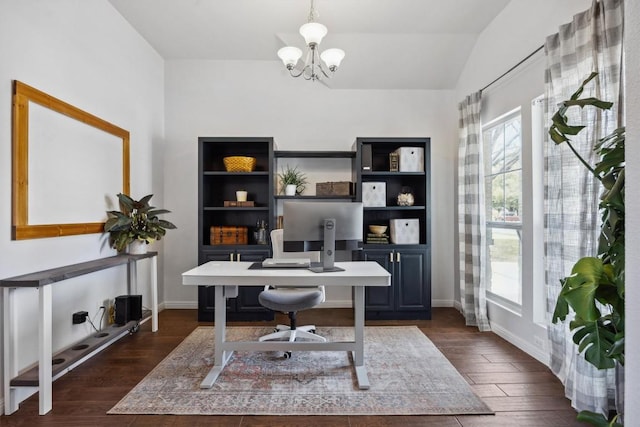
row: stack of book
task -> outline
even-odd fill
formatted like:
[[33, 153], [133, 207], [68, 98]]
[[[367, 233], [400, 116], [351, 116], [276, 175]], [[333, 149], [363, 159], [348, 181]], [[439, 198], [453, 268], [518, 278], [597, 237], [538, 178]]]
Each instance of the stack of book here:
[[388, 235], [384, 234], [381, 234], [367, 233], [366, 242], [368, 244], [387, 244], [389, 243], [389, 239]]

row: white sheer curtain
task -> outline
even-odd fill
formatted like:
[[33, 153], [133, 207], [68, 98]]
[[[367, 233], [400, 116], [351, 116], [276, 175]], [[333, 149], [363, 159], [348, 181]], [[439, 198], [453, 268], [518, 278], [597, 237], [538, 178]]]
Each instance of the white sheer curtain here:
[[486, 258], [485, 250], [486, 227], [484, 205], [484, 171], [481, 141], [481, 126], [480, 119], [481, 91], [468, 95], [459, 105], [459, 133], [458, 172], [458, 220], [459, 242], [460, 282], [461, 305], [466, 324], [472, 326], [477, 326], [481, 332], [490, 330], [486, 304], [486, 287], [484, 271], [484, 265]]
[[[590, 9], [575, 16], [572, 22], [560, 27], [559, 32], [548, 37], [545, 44], [547, 67], [545, 75], [545, 123], [549, 124], [559, 102], [567, 99], [594, 70], [600, 74], [588, 85], [582, 97], [593, 96], [616, 103], [611, 111], [603, 112], [594, 108], [569, 109], [569, 123], [578, 123], [588, 126], [571, 142], [584, 159], [594, 164], [593, 146], [598, 140], [621, 125], [623, 103], [622, 64], [623, 0], [595, 0]], [[600, 222], [598, 205], [601, 187], [565, 144], [556, 145], [547, 137], [545, 144], [545, 259], [548, 317], [550, 321], [561, 286], [559, 281], [570, 274], [572, 266], [580, 257], [596, 255]], [[549, 336], [551, 343], [551, 370], [564, 382], [566, 395], [578, 411], [587, 410], [607, 414], [613, 394], [613, 371], [599, 371], [580, 356], [568, 328], [568, 319], [563, 324], [549, 324]]]

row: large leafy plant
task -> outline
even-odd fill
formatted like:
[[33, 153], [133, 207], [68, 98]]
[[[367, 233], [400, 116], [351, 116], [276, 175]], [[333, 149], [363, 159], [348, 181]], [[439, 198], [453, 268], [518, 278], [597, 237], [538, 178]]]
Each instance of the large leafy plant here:
[[[552, 318], [554, 323], [565, 320], [569, 313], [569, 307], [576, 313], [569, 325], [575, 342], [587, 361], [600, 369], [614, 368], [616, 363], [624, 365], [625, 313], [625, 254], [624, 250], [625, 216], [624, 194], [625, 190], [625, 127], [619, 128], [600, 140], [594, 148], [599, 160], [593, 167], [580, 156], [571, 143], [571, 137], [577, 135], [585, 126], [568, 124], [566, 113], [568, 109], [576, 106], [582, 108], [590, 106], [600, 109], [610, 109], [613, 104], [594, 98], [580, 98], [585, 87], [598, 73], [592, 73], [569, 99], [561, 103], [553, 118], [549, 133], [555, 144], [565, 143], [583, 164], [601, 184], [603, 189], [600, 199], [601, 226], [597, 256], [580, 258], [572, 268], [571, 275], [561, 280], [562, 286]], [[615, 420], [608, 422], [600, 415], [583, 410], [578, 419], [602, 426], [619, 425]]]
[[124, 251], [128, 244], [136, 240], [143, 241], [148, 244], [161, 239], [166, 233], [166, 229], [177, 229], [173, 223], [159, 218], [158, 215], [169, 213], [167, 209], [157, 209], [149, 204], [149, 202], [153, 195], [147, 195], [138, 201], [125, 194], [121, 193], [117, 195], [118, 197], [121, 211], [107, 211], [108, 218], [104, 226], [104, 231], [110, 233], [109, 238], [109, 245], [119, 251]]

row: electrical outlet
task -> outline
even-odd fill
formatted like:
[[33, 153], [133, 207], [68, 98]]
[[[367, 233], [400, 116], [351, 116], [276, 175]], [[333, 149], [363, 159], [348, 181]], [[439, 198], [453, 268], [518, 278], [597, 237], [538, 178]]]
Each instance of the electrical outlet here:
[[72, 324], [80, 324], [85, 322], [87, 317], [88, 317], [88, 312], [86, 311], [80, 311], [72, 314]]

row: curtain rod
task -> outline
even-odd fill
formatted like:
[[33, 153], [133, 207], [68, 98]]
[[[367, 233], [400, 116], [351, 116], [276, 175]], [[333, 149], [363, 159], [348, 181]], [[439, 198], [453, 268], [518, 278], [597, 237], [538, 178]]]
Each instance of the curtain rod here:
[[481, 89], [480, 88], [480, 92], [482, 92], [495, 83], [507, 75], [521, 65], [530, 58], [545, 47], [542, 45], [535, 50], [526, 57], [520, 61], [504, 73], [488, 84]]

